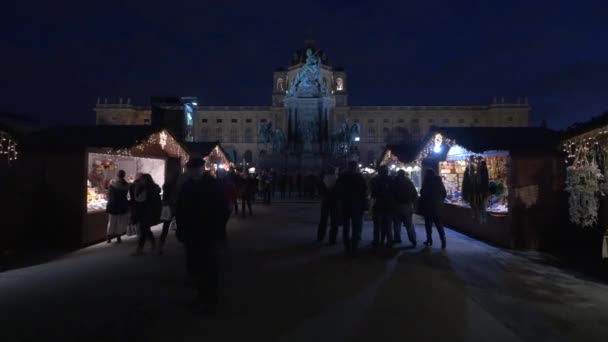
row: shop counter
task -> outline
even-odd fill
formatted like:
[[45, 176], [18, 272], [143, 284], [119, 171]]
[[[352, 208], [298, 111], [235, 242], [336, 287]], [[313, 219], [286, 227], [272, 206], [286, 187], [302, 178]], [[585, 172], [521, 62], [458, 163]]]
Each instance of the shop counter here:
[[449, 228], [470, 236], [490, 243], [498, 246], [510, 248], [514, 248], [513, 233], [511, 223], [511, 217], [507, 214], [487, 213], [487, 218], [485, 223], [480, 223], [478, 219], [474, 218], [471, 208], [448, 203], [444, 203], [443, 212], [443, 223]]

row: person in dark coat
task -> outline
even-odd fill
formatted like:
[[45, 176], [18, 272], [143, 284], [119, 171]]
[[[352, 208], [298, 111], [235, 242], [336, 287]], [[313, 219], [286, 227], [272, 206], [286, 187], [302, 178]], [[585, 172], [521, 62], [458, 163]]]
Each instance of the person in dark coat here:
[[442, 250], [446, 248], [446, 238], [444, 229], [441, 218], [441, 213], [444, 201], [447, 195], [442, 179], [432, 169], [428, 169], [425, 173], [425, 175], [420, 193], [420, 210], [422, 215], [424, 216], [427, 239], [424, 243], [427, 246], [431, 246], [433, 242], [432, 239], [432, 225], [434, 223], [438, 231], [441, 241]]
[[244, 176], [242, 189], [241, 194], [241, 200], [242, 208], [241, 212], [243, 219], [246, 215], [246, 207], [249, 212], [249, 216], [253, 216], [252, 206], [252, 202], [255, 198], [257, 186], [257, 182], [253, 175], [246, 171]]
[[330, 167], [322, 177], [322, 179], [319, 185], [319, 192], [321, 196], [321, 215], [317, 235], [317, 241], [322, 242], [325, 238], [327, 230], [328, 219], [329, 219], [331, 228], [330, 227], [329, 241], [330, 245], [336, 244], [338, 231], [339, 222], [337, 206], [337, 201], [336, 188], [337, 176], [334, 169]]
[[139, 225], [139, 238], [137, 250], [132, 255], [137, 256], [142, 255], [146, 240], [150, 240], [153, 250], [156, 250], [156, 241], [152, 232], [151, 227], [159, 223], [162, 208], [161, 191], [160, 187], [156, 184], [150, 174], [143, 174], [141, 178], [142, 184], [135, 190], [135, 204], [137, 215], [137, 221]]
[[399, 170], [394, 180], [395, 200], [396, 200], [393, 217], [393, 228], [394, 242], [401, 243], [401, 224], [405, 225], [409, 239], [413, 247], [417, 246], [416, 233], [413, 223], [413, 217], [414, 207], [418, 198], [418, 193], [413, 183], [406, 175], [405, 170]]
[[[341, 209], [343, 228], [343, 242], [345, 247], [345, 251], [348, 256], [357, 256], [358, 247], [361, 237], [361, 233], [363, 221], [363, 215], [366, 209], [367, 195], [367, 187], [365, 179], [358, 170], [358, 163], [352, 160], [348, 165], [348, 169], [343, 173], [339, 177], [336, 184], [336, 192], [338, 203]], [[351, 226], [352, 228], [352, 236], [351, 233]]]
[[386, 243], [386, 247], [391, 248], [393, 243], [392, 218], [395, 203], [394, 194], [393, 181], [389, 175], [387, 165], [380, 166], [378, 175], [371, 181], [371, 196], [374, 200], [374, 204], [372, 209], [374, 218], [374, 240], [375, 246], [379, 246], [384, 242]]
[[196, 174], [191, 176], [182, 186], [177, 199], [176, 207], [177, 239], [184, 244], [186, 267], [188, 274], [197, 292], [196, 298], [190, 307], [196, 314], [210, 315], [216, 312], [217, 307], [219, 284], [219, 251], [220, 245], [226, 235], [224, 231], [224, 220], [228, 213], [224, 192], [220, 183], [213, 176], [202, 172], [204, 161], [200, 158], [192, 158], [187, 164], [188, 170], [195, 170]]
[[163, 254], [163, 248], [174, 216], [175, 208], [175, 195], [177, 191], [177, 177], [173, 176], [173, 174], [169, 174], [166, 181], [162, 187], [162, 205], [161, 220], [163, 223], [161, 235], [159, 241], [159, 246], [158, 250], [159, 254]]
[[125, 179], [125, 170], [119, 170], [116, 178], [111, 181], [108, 190], [108, 200], [106, 208], [106, 212], [108, 215], [107, 238], [107, 242], [110, 243], [113, 238], [117, 239], [116, 243], [121, 243], [121, 235], [126, 233], [127, 226], [129, 223], [129, 205], [128, 198], [129, 184]]

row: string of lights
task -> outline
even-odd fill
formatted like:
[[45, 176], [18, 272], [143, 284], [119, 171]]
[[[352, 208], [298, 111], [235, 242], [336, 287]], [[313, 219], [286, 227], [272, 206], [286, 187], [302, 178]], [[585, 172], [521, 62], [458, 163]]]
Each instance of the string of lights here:
[[564, 142], [562, 151], [566, 154], [565, 163], [572, 166], [575, 162], [580, 165], [581, 161], [576, 162], [576, 157], [579, 155], [583, 155], [596, 153], [608, 148], [608, 125], [582, 134], [576, 137], [570, 139]]
[[3, 131], [0, 131], [0, 158], [8, 160], [9, 163], [18, 159], [17, 142], [11, 138], [9, 134]]

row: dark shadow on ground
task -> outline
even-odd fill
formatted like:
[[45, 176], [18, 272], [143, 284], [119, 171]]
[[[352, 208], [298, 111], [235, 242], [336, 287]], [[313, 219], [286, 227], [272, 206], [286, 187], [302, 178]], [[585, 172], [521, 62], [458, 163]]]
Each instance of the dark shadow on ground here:
[[394, 262], [394, 268], [390, 272], [390, 276], [378, 290], [376, 297], [364, 320], [355, 331], [353, 341], [368, 341], [372, 338], [379, 341], [439, 341], [444, 340], [445, 336], [450, 336], [450, 341], [464, 341], [467, 316], [466, 299], [466, 293], [463, 282], [453, 270], [449, 256], [444, 256], [437, 251], [424, 248], [420, 250], [414, 250], [408, 249], [409, 253], [404, 250]]

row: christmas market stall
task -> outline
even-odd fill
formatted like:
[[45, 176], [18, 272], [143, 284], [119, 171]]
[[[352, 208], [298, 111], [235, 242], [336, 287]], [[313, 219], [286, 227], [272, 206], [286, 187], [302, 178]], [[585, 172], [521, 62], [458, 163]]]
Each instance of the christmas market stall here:
[[568, 217], [570, 225], [564, 235], [569, 237], [569, 241], [580, 238], [576, 243], [584, 248], [576, 253], [599, 260], [600, 250], [603, 258], [608, 258], [608, 238], [606, 229], [608, 225], [608, 203], [605, 198], [608, 193], [608, 112], [585, 123], [579, 123], [572, 126], [565, 132], [562, 143], [563, 150], [565, 154], [566, 176], [565, 188], [568, 205]]
[[186, 149], [166, 130], [149, 126], [89, 126], [85, 127], [66, 127], [49, 129], [32, 134], [24, 141], [25, 161], [29, 171], [28, 176], [35, 185], [35, 191], [31, 195], [35, 204], [33, 208], [34, 227], [37, 237], [47, 239], [50, 245], [65, 247], [80, 247], [104, 240], [106, 236], [107, 216], [105, 212], [108, 186], [119, 170], [125, 170], [127, 181], [132, 182], [138, 173], [148, 173], [160, 187], [164, 184], [166, 175], [170, 173], [175, 174], [181, 172], [188, 157]]
[[402, 144], [398, 145], [387, 145], [381, 158], [379, 164], [387, 166], [392, 173], [401, 170], [405, 170], [406, 174], [412, 181], [419, 192], [420, 190], [422, 179], [421, 167], [415, 162], [420, 146], [419, 144]]
[[542, 128], [510, 128], [466, 127], [460, 128], [435, 128], [425, 140], [415, 162], [422, 169], [434, 169], [443, 180], [447, 193], [443, 214], [445, 224], [464, 233], [497, 245], [510, 248], [537, 249], [549, 249], [549, 238], [554, 217], [549, 214], [559, 206], [559, 194], [563, 175], [559, 174], [563, 160], [556, 150], [559, 143], [557, 132]]
[[231, 164], [227, 154], [219, 142], [186, 142], [185, 145], [190, 155], [202, 156], [205, 161], [205, 169], [213, 173], [218, 169], [223, 169], [227, 170], [230, 168]]

